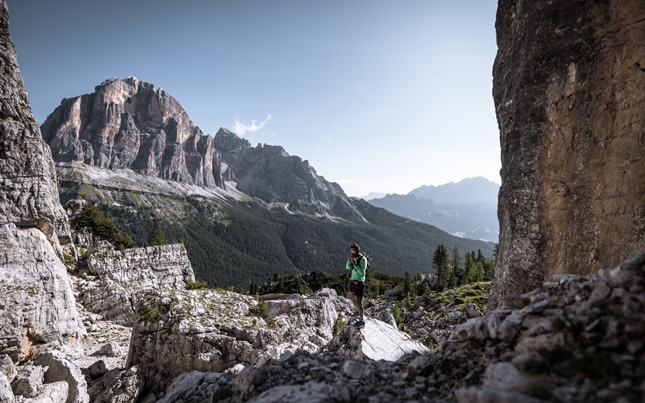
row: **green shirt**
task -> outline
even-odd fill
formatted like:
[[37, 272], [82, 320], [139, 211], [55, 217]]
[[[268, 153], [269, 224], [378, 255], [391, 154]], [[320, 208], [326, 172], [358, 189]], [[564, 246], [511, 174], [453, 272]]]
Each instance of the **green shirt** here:
[[346, 265], [346, 270], [352, 270], [351, 275], [351, 280], [362, 282], [366, 281], [365, 280], [365, 275], [367, 263], [367, 259], [361, 253], [353, 260], [358, 261], [359, 264], [355, 265], [348, 258]]

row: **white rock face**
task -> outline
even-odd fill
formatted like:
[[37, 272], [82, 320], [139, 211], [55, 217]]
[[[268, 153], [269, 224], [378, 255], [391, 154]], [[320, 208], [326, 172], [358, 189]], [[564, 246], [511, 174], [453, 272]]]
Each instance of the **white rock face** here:
[[101, 315], [106, 319], [124, 326], [132, 326], [135, 319], [134, 305], [137, 292], [145, 290], [154, 290], [158, 292], [165, 289], [185, 288], [186, 282], [195, 280], [194, 274], [183, 243], [142, 248], [133, 248], [122, 251], [114, 250], [108, 242], [102, 242], [89, 248], [87, 254], [88, 269], [91, 275], [85, 281], [81, 280], [77, 282], [79, 293], [78, 300], [90, 311]]
[[64, 335], [80, 335], [85, 333], [80, 317], [75, 307], [75, 301], [65, 267], [56, 254], [53, 247], [43, 232], [35, 228], [19, 229], [13, 224], [0, 225], [0, 288], [3, 294], [0, 304], [0, 334], [5, 335], [18, 335], [25, 336], [22, 347], [27, 349], [26, 340], [53, 341]]
[[381, 321], [368, 319], [362, 332], [363, 340], [361, 344], [361, 351], [364, 357], [377, 361], [379, 360], [396, 361], [404, 355], [414, 352], [421, 353], [426, 353], [430, 350], [420, 343], [413, 340], [408, 336], [389, 324]]

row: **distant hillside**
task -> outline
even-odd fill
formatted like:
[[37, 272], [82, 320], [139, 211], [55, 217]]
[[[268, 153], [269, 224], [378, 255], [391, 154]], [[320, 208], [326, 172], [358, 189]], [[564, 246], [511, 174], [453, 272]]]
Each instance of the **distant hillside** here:
[[497, 200], [499, 189], [499, 185], [482, 177], [477, 177], [438, 186], [423, 186], [412, 191], [406, 195], [399, 195], [393, 194], [380, 198], [369, 200], [372, 205], [384, 208], [395, 214], [421, 222], [433, 225], [451, 234], [456, 236], [498, 243], [499, 235], [499, 226], [497, 216]]

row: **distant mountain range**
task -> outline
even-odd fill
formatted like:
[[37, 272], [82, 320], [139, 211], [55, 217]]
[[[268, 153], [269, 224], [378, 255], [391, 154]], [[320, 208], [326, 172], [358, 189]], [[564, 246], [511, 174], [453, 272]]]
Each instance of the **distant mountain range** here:
[[110, 79], [97, 86], [94, 93], [63, 100], [41, 126], [42, 135], [50, 147], [56, 164], [62, 203], [76, 197], [84, 197], [110, 215], [125, 232], [140, 246], [148, 244], [157, 229], [162, 229], [170, 242], [180, 241], [184, 243], [197, 277], [214, 286], [244, 286], [276, 274], [291, 274], [319, 269], [333, 273], [343, 271], [348, 248], [353, 241], [361, 244], [370, 256], [376, 270], [398, 275], [432, 272], [432, 255], [439, 244], [451, 249], [456, 246], [462, 253], [480, 250], [490, 258], [493, 254], [494, 243], [457, 237], [428, 224], [412, 221], [356, 198], [347, 197], [340, 185], [326, 181], [302, 158], [290, 155], [280, 146], [262, 144], [252, 147], [248, 141], [223, 127], [213, 136], [202, 133], [172, 96], [154, 85], [130, 77], [125, 79]]
[[414, 220], [433, 225], [455, 236], [488, 241], [497, 243], [499, 238], [499, 225], [497, 217], [497, 204], [499, 189], [499, 185], [482, 177], [475, 177], [438, 186], [423, 186], [413, 190], [406, 195], [390, 194], [380, 198], [375, 198], [368, 200], [372, 205], [384, 208], [393, 213]]

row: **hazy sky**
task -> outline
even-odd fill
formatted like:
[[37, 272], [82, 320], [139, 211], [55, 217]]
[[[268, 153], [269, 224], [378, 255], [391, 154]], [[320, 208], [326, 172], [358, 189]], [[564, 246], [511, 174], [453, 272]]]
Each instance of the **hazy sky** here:
[[95, 86], [109, 78], [134, 76], [162, 88], [178, 100], [193, 121], [205, 133], [214, 135], [221, 126], [231, 130], [255, 144], [262, 143], [283, 146], [288, 153], [305, 159], [327, 180], [339, 183], [350, 196], [362, 196], [372, 192], [405, 194], [421, 185], [438, 185], [480, 175], [499, 183], [500, 158], [499, 139], [492, 97], [492, 66], [496, 51], [494, 24], [497, 0], [56, 0], [8, 0], [12, 38], [36, 120], [41, 124], [63, 99], [93, 92]]

